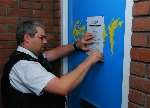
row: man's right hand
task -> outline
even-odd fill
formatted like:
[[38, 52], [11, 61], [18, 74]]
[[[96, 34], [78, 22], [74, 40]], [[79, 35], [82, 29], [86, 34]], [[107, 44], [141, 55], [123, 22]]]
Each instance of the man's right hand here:
[[99, 51], [94, 51], [96, 52], [91, 52], [91, 53], [87, 59], [90, 61], [91, 61], [92, 65], [93, 64], [99, 61], [103, 61], [103, 54]]

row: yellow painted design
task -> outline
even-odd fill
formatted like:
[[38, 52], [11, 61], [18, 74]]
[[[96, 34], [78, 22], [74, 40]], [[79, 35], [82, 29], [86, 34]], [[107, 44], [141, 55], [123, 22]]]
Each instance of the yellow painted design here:
[[110, 42], [111, 52], [113, 55], [114, 44], [114, 40], [115, 30], [119, 27], [121, 27], [123, 23], [120, 19], [121, 18], [116, 18], [118, 19], [113, 19], [111, 23], [108, 27], [109, 33]]
[[73, 31], [73, 35], [75, 39], [76, 40], [80, 39], [84, 34], [86, 30], [86, 27], [83, 25], [82, 24], [80, 20], [77, 20], [74, 25]]

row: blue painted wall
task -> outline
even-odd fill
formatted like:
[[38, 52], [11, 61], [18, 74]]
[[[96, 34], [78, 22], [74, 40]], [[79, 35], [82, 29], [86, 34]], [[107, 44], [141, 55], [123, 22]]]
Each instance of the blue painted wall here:
[[[124, 40], [124, 34], [125, 28], [124, 30], [125, 16], [125, 0], [107, 0], [109, 1], [103, 0], [69, 0], [69, 43], [72, 43], [74, 40], [72, 32], [74, 24], [76, 20], [80, 20], [83, 24], [86, 24], [86, 20], [88, 16], [104, 16], [105, 24], [107, 28], [109, 24], [110, 24], [113, 18], [115, 18], [114, 19], [119, 17], [123, 22], [123, 26], [115, 31], [114, 46], [114, 53], [112, 54], [111, 52], [109, 40], [109, 33], [106, 39], [104, 49], [104, 63], [98, 63], [92, 67], [83, 82], [70, 94], [69, 99], [69, 108], [80, 108], [79, 101], [80, 98], [84, 99], [90, 103], [94, 104], [98, 108], [121, 108], [122, 96], [122, 86], [123, 72]], [[70, 56], [69, 57], [69, 69], [70, 71], [80, 64], [86, 57], [87, 56], [85, 53], [81, 52], [76, 52]]]

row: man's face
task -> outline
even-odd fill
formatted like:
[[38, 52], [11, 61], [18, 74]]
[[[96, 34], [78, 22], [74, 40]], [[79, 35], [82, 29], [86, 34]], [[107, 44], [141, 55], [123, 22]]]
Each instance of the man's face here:
[[43, 28], [39, 27], [35, 28], [37, 29], [37, 32], [33, 38], [32, 37], [31, 44], [33, 52], [37, 54], [44, 50], [44, 46], [47, 42], [47, 35], [46, 37], [45, 32]]

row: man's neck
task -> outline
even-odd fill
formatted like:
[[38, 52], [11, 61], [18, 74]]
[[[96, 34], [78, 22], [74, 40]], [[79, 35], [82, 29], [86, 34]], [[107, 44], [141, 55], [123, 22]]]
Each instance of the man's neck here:
[[40, 53], [39, 51], [39, 53], [32, 50], [33, 49], [28, 46], [23, 44], [20, 45], [20, 46], [28, 50], [34, 54], [34, 55], [38, 57], [38, 56]]

